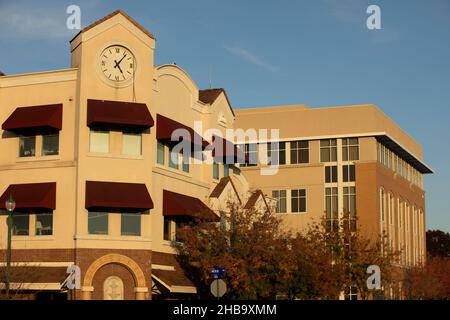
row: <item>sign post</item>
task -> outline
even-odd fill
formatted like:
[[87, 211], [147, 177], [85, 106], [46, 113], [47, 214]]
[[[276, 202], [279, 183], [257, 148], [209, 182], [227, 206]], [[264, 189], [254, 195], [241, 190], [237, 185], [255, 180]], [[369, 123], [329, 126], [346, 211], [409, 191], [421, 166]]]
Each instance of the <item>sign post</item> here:
[[221, 267], [215, 267], [210, 271], [213, 276], [215, 280], [211, 283], [210, 290], [213, 295], [218, 299], [223, 296], [226, 292], [227, 288], [225, 281], [221, 280], [224, 278], [226, 272], [225, 268]]

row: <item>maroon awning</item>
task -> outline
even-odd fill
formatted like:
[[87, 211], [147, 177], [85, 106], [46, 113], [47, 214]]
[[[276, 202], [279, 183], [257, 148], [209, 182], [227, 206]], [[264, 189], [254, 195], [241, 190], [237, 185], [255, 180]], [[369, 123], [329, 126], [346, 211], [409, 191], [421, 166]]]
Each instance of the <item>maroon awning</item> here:
[[148, 109], [146, 104], [142, 103], [124, 102], [116, 101], [96, 100], [88, 99], [87, 104], [87, 126], [91, 127], [95, 126], [127, 128], [142, 131], [154, 126], [154, 121]]
[[[163, 141], [172, 142], [172, 134], [176, 129], [185, 129], [189, 134], [189, 142], [193, 145], [200, 143], [203, 149], [207, 147], [209, 143], [202, 137], [191, 128], [187, 126], [176, 121], [161, 115], [157, 113], [156, 128], [156, 136], [157, 140]], [[181, 141], [181, 137], [178, 141], [173, 141], [175, 143]]]
[[235, 164], [236, 163], [245, 163], [246, 158], [248, 159], [248, 156], [246, 157], [244, 151], [240, 149], [237, 145], [221, 137], [214, 135], [213, 138], [213, 144], [217, 143], [217, 148], [213, 148], [212, 155], [215, 161], [219, 163]]
[[54, 104], [52, 105], [44, 105], [28, 107], [20, 107], [14, 110], [14, 111], [2, 125], [3, 130], [19, 133], [50, 131], [60, 131], [62, 128], [62, 115], [63, 109], [62, 104]]
[[56, 185], [55, 181], [50, 183], [42, 183], [20, 184], [13, 184], [9, 186], [0, 198], [0, 208], [5, 210], [5, 202], [11, 194], [16, 202], [16, 206], [15, 210], [20, 211], [25, 210], [48, 211], [53, 211], [56, 207]]
[[163, 216], [180, 217], [187, 217], [201, 220], [210, 221], [218, 221], [221, 219], [214, 212], [199, 199], [194, 197], [188, 196], [181, 194], [165, 190], [163, 190]]
[[94, 211], [121, 212], [143, 212], [152, 209], [154, 205], [150, 195], [145, 184], [133, 183], [104, 182], [90, 181], [86, 181], [86, 199], [85, 203], [86, 209]]

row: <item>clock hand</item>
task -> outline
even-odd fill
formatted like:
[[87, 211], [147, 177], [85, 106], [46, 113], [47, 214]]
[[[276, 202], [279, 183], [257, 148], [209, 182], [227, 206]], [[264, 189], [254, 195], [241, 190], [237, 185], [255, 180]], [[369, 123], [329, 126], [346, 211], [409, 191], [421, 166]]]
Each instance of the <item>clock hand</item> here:
[[118, 62], [115, 60], [114, 59], [115, 64], [114, 68], [119, 67], [119, 65], [126, 56], [126, 54], [124, 54], [124, 55]]

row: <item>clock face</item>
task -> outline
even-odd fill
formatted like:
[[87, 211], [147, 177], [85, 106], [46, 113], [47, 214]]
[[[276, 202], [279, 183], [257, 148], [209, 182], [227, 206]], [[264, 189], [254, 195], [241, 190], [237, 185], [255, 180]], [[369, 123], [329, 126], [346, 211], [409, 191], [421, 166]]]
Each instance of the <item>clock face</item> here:
[[108, 79], [112, 81], [117, 83], [121, 83], [133, 78], [135, 70], [135, 60], [133, 55], [130, 50], [122, 46], [118, 45], [114, 45], [106, 48], [101, 54], [99, 64], [100, 62], [100, 68], [104, 76]]

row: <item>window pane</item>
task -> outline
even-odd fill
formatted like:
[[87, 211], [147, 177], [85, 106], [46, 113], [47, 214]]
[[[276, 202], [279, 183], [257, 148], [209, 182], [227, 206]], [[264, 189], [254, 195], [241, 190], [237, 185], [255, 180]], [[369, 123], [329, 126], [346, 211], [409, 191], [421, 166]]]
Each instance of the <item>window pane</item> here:
[[343, 180], [344, 182], [348, 182], [349, 180], [349, 171], [348, 173], [349, 166], [345, 165], [343, 167]]
[[34, 136], [24, 136], [19, 138], [19, 157], [30, 157], [35, 156], [35, 151], [36, 137]]
[[359, 160], [359, 153], [358, 151], [359, 147], [357, 146], [353, 146], [349, 147], [349, 160]]
[[320, 142], [320, 146], [323, 147], [329, 147], [330, 145], [330, 140], [321, 140]]
[[301, 199], [300, 197], [299, 206], [299, 212], [306, 212], [306, 197], [302, 197]]
[[213, 163], [213, 178], [215, 179], [219, 179], [219, 165], [217, 163]]
[[40, 213], [36, 215], [35, 230], [35, 234], [38, 235], [52, 235], [53, 218], [53, 214], [51, 213]]
[[331, 159], [330, 160], [334, 162], [337, 161], [337, 149], [336, 147], [332, 147], [330, 153], [331, 153], [330, 156]]
[[330, 183], [331, 181], [330, 167], [328, 166], [326, 167], [325, 168], [325, 181], [326, 183]]
[[224, 177], [228, 177], [229, 175], [229, 165], [227, 164], [222, 165], [224, 166]]
[[171, 222], [168, 218], [164, 217], [164, 224], [163, 229], [164, 227], [163, 235], [163, 239], [169, 241], [171, 240], [171, 227], [170, 229]]
[[29, 235], [29, 214], [25, 213], [13, 213], [12, 216], [13, 231], [13, 235]]
[[355, 165], [351, 165], [349, 166], [350, 168], [350, 178], [349, 176], [350, 180], [348, 181], [355, 181], [356, 176], [355, 175]]
[[323, 148], [320, 150], [320, 154], [321, 162], [329, 162], [330, 160], [330, 150], [327, 148]]
[[298, 198], [293, 196], [292, 195], [291, 202], [291, 211], [294, 212], [299, 212], [298, 203]]
[[108, 153], [109, 151], [109, 132], [101, 131], [95, 131], [91, 130], [90, 133], [90, 152], [103, 153]]
[[140, 134], [127, 133], [123, 133], [122, 142], [122, 154], [127, 155], [141, 155], [142, 151], [142, 135]]
[[[291, 164], [296, 164], [298, 163], [297, 154], [297, 150], [295, 149], [296, 150], [291, 149], [290, 156], [291, 154]], [[292, 146], [291, 147], [292, 149]]]
[[141, 232], [141, 214], [139, 213], [122, 213], [121, 216], [121, 235], [126, 236], [140, 236]]
[[280, 199], [280, 205], [279, 212], [284, 213], [287, 211], [287, 201], [286, 197]]
[[348, 147], [345, 146], [341, 149], [343, 149], [343, 155], [342, 153], [343, 161], [348, 161]]
[[301, 149], [299, 152], [299, 163], [308, 163], [309, 161], [309, 149]]
[[169, 167], [173, 168], [174, 169], [178, 169], [179, 167], [178, 163], [179, 161], [179, 154], [174, 152], [173, 149], [173, 147], [170, 148], [169, 157]]
[[332, 172], [332, 180], [333, 182], [337, 182], [338, 178], [337, 180], [337, 166], [333, 166], [332, 168], [331, 166]]
[[88, 233], [91, 234], [101, 234], [105, 235], [108, 234], [108, 213], [106, 212], [89, 212], [88, 215]]
[[43, 156], [50, 155], [58, 155], [59, 153], [59, 134], [54, 134], [52, 135], [45, 135], [41, 138], [43, 138], [42, 143], [42, 154]]
[[164, 165], [165, 161], [165, 147], [161, 142], [157, 142], [157, 163], [160, 164]]

